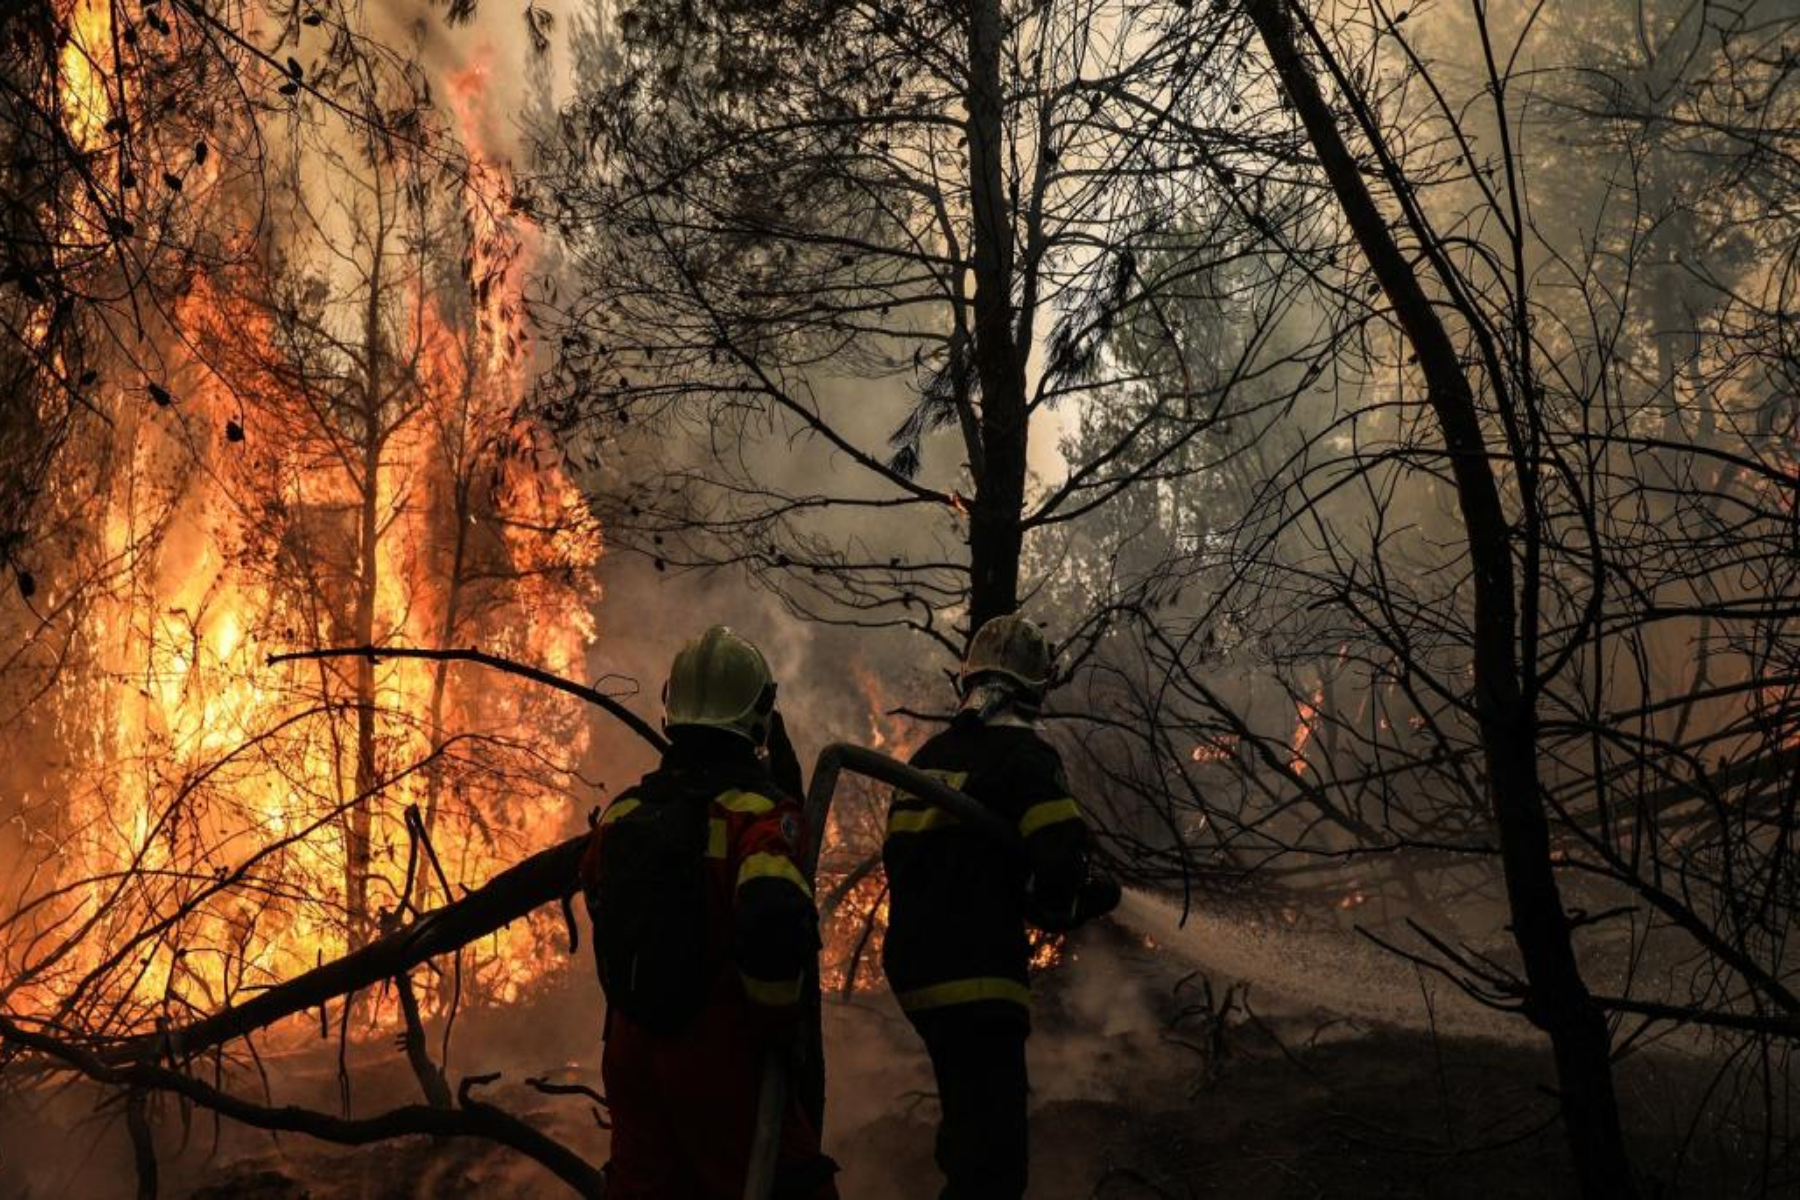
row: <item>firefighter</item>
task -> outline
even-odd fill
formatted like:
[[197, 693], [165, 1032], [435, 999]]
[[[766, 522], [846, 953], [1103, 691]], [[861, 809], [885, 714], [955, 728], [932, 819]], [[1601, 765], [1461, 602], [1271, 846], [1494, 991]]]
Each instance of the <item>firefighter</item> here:
[[1053, 932], [1066, 931], [1117, 906], [1119, 886], [1089, 872], [1089, 832], [1054, 749], [1041, 737], [1035, 722], [1051, 673], [1051, 652], [1039, 627], [1015, 613], [988, 621], [975, 633], [958, 679], [961, 705], [949, 728], [924, 743], [911, 762], [1000, 814], [1019, 834], [1021, 846], [1006, 847], [961, 824], [950, 813], [901, 792], [892, 801], [884, 850], [891, 905], [882, 961], [900, 1005], [923, 1039], [935, 1073], [942, 1110], [935, 1157], [946, 1179], [942, 1200], [1009, 1200], [1024, 1195], [1027, 1179], [1026, 1042], [1030, 1029], [1028, 924]]
[[[582, 863], [582, 881], [594, 928], [596, 962], [608, 1005], [602, 1071], [613, 1123], [608, 1200], [740, 1200], [744, 1193], [764, 1063], [793, 1040], [805, 988], [816, 985], [817, 916], [802, 862], [807, 830], [797, 801], [799, 768], [775, 705], [776, 688], [762, 654], [750, 641], [717, 625], [678, 651], [664, 693], [669, 748], [657, 769], [617, 797], [598, 818]], [[784, 1114], [776, 1197], [832, 1200], [834, 1164], [820, 1154], [817, 1122], [796, 1099]]]

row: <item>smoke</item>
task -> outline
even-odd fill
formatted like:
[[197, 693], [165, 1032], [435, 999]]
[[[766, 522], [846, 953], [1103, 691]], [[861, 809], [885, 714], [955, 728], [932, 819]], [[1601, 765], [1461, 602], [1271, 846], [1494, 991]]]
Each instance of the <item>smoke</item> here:
[[513, 166], [522, 163], [525, 144], [523, 115], [555, 102], [566, 89], [569, 55], [566, 37], [553, 36], [541, 51], [533, 44], [527, 12], [518, 5], [490, 2], [476, 4], [468, 21], [450, 24], [440, 4], [378, 6], [368, 12], [371, 35], [386, 46], [417, 48], [414, 60], [441, 102], [457, 79], [478, 88], [482, 119], [475, 132], [482, 153]]

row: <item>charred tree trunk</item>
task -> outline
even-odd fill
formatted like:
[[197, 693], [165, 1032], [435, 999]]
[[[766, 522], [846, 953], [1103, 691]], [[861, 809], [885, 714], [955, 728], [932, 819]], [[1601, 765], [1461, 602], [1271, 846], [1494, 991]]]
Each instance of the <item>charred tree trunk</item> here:
[[1004, 125], [1001, 60], [1005, 27], [999, 0], [969, 0], [969, 73], [966, 95], [974, 282], [974, 360], [981, 391], [980, 432], [982, 467], [969, 515], [971, 627], [1017, 609], [1029, 424], [1025, 380], [1025, 356], [1017, 341], [1014, 317], [1013, 223], [1003, 171]]
[[[355, 797], [350, 810], [346, 860], [346, 907], [351, 947], [362, 945], [369, 932], [368, 881], [371, 859], [372, 801], [370, 794], [376, 779], [376, 680], [374, 660], [357, 659], [355, 681], [356, 742]], [[374, 644], [378, 562], [376, 540], [380, 534], [377, 485], [380, 453], [376, 412], [366, 410], [367, 427], [363, 444], [362, 467], [364, 472], [359, 507], [359, 557], [354, 616], [354, 636], [361, 645]]]
[[[381, 309], [385, 279], [383, 268], [387, 232], [385, 207], [378, 191], [362, 340], [362, 375], [358, 408], [359, 502], [358, 560], [354, 613], [355, 639], [362, 645], [375, 645], [375, 616], [378, 593], [381, 460], [386, 429], [383, 422]], [[346, 914], [349, 944], [353, 949], [362, 945], [372, 932], [368, 898], [376, 763], [376, 663], [369, 657], [356, 663], [355, 696], [357, 734], [354, 802], [349, 813], [346, 849]]]
[[127, 1092], [125, 1099], [125, 1111], [128, 1133], [132, 1143], [137, 1176], [137, 1200], [157, 1200], [159, 1193], [159, 1170], [155, 1150], [153, 1130], [149, 1121], [147, 1095], [143, 1089], [134, 1087]]
[[[369, 932], [368, 881], [371, 859], [372, 801], [370, 793], [376, 781], [376, 686], [374, 661], [366, 658], [357, 660], [355, 682], [356, 740], [355, 797], [349, 813], [349, 835], [346, 858], [347, 916], [350, 946], [361, 946]], [[374, 477], [379, 468], [379, 444], [372, 435], [365, 441], [363, 463], [365, 473], [360, 506], [359, 561], [354, 620], [356, 640], [363, 645], [373, 644], [377, 573], [378, 500]]]
[[[464, 474], [455, 480], [453, 514], [454, 527], [451, 571], [446, 584], [445, 610], [439, 630], [437, 646], [454, 646], [460, 620], [469, 524], [469, 481]], [[433, 761], [426, 775], [426, 794], [422, 825], [427, 839], [433, 835], [444, 784], [443, 764], [438, 753], [445, 743], [444, 711], [451, 660], [440, 660], [434, 664], [428, 715], [428, 735]], [[421, 871], [415, 883], [413, 903], [420, 906], [428, 890], [427, 872]], [[454, 898], [446, 894], [446, 903]]]
[[1407, 257], [1392, 235], [1335, 123], [1310, 66], [1295, 45], [1289, 0], [1246, 0], [1246, 9], [1274, 63], [1283, 91], [1296, 108], [1336, 199], [1418, 358], [1432, 410], [1450, 458], [1474, 579], [1474, 702], [1483, 748], [1514, 934], [1529, 984], [1527, 1014], [1551, 1039], [1559, 1079], [1564, 1123], [1582, 1193], [1589, 1200], [1619, 1200], [1637, 1194], [1622, 1136], [1610, 1063], [1610, 1031], [1604, 1014], [1581, 978], [1550, 855], [1550, 834], [1538, 773], [1535, 711], [1522, 681], [1516, 640], [1517, 596], [1509, 527], [1485, 444], [1475, 397], [1453, 342]]

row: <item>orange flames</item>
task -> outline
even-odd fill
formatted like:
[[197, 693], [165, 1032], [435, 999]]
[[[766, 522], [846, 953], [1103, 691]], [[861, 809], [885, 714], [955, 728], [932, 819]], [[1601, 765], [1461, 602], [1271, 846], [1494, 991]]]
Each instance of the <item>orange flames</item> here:
[[[881, 986], [880, 951], [888, 917], [888, 893], [878, 855], [884, 838], [889, 791], [858, 777], [845, 776], [835, 800], [821, 855], [817, 893], [825, 926], [820, 968], [822, 985], [826, 992], [867, 991]], [[924, 739], [924, 730], [912, 719], [890, 713], [895, 706], [878, 674], [862, 666], [855, 666], [852, 674], [864, 699], [867, 720], [862, 739], [870, 747], [905, 762]]]
[[1322, 685], [1315, 689], [1310, 698], [1296, 701], [1296, 723], [1290, 742], [1290, 767], [1296, 775], [1306, 773], [1308, 766], [1305, 755], [1306, 748], [1312, 739], [1320, 716], [1324, 697], [1324, 689]]
[[1195, 745], [1190, 754], [1191, 761], [1198, 764], [1216, 764], [1229, 763], [1235, 759], [1238, 751], [1239, 737], [1233, 733], [1211, 738]]
[[[1322, 712], [1324, 689], [1322, 685], [1314, 689], [1309, 698], [1295, 699], [1295, 724], [1288, 741], [1289, 768], [1297, 775], [1305, 773], [1309, 768], [1306, 752], [1315, 735]], [[1204, 765], [1229, 764], [1238, 756], [1240, 740], [1236, 734], [1209, 735], [1192, 747], [1189, 756], [1193, 763]]]
[[[276, 293], [236, 278], [201, 279], [179, 305], [165, 374], [112, 384], [118, 454], [98, 475], [98, 495], [62, 497], [65, 508], [95, 512], [89, 556], [118, 582], [73, 613], [89, 657], [60, 676], [58, 697], [67, 791], [19, 830], [37, 871], [26, 916], [0, 929], [0, 976], [19, 1010], [94, 1012], [117, 1028], [188, 1019], [338, 956], [404, 909], [433, 907], [573, 830], [579, 809], [568, 794], [588, 737], [579, 703], [514, 680], [416, 660], [266, 662], [281, 651], [357, 643], [364, 624], [379, 646], [470, 645], [576, 677], [594, 640], [600, 534], [579, 491], [534, 429], [514, 416], [529, 374], [519, 287], [534, 247], [505, 226], [506, 172], [477, 152], [464, 183], [465, 296], [417, 270], [370, 300], [393, 310], [378, 349], [404, 363], [367, 383], [385, 423], [371, 457], [357, 459], [356, 380], [327, 379], [326, 364], [293, 343], [294, 319], [267, 300]], [[560, 924], [550, 916], [503, 930], [465, 953], [464, 982], [474, 996], [508, 1001], [564, 960]], [[79, 0], [63, 65], [70, 136], [85, 145], [109, 119], [103, 55], [110, 17], [106, 0]], [[471, 139], [480, 132], [479, 66], [451, 81], [457, 116]], [[340, 329], [318, 344], [355, 340]], [[427, 1008], [449, 998], [427, 988]]]
[[69, 35], [60, 54], [61, 84], [64, 108], [64, 124], [74, 144], [85, 151], [94, 149], [112, 115], [112, 100], [107, 89], [112, 66], [113, 23], [110, 0], [75, 0], [69, 11]]

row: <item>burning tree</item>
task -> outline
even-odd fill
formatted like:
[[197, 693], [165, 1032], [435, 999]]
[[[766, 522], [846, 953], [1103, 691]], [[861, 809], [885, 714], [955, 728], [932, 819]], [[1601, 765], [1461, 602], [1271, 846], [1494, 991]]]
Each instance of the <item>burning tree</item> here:
[[[254, 184], [200, 169], [161, 185], [173, 196], [213, 190], [208, 256], [188, 255], [175, 286], [130, 297], [163, 304], [127, 351], [91, 353], [82, 401], [106, 418], [95, 437], [32, 446], [60, 468], [42, 501], [69, 514], [62, 528], [27, 544], [44, 615], [11, 662], [9, 702], [26, 705], [41, 761], [20, 764], [8, 806], [7, 897], [0, 923], [0, 981], [9, 1057], [26, 1051], [133, 1092], [172, 1090], [253, 1123], [286, 1120], [189, 1075], [187, 1058], [219, 1043], [122, 1055], [118, 1048], [239, 1004], [485, 883], [523, 853], [565, 837], [580, 820], [571, 792], [588, 730], [579, 701], [526, 684], [467, 680], [451, 662], [405, 658], [269, 662], [277, 652], [348, 642], [369, 647], [479, 643], [552, 673], [577, 674], [593, 638], [600, 532], [550, 444], [517, 412], [532, 354], [518, 297], [533, 243], [518, 230], [505, 168], [480, 152], [482, 64], [450, 82], [458, 130], [428, 102], [424, 79], [390, 52], [364, 54], [359, 34], [308, 16], [288, 32], [294, 53], [268, 83], [282, 116], [215, 110], [216, 128], [188, 153], [204, 164], [235, 137], [266, 152]], [[422, 1044], [421, 1017], [473, 998], [515, 999], [560, 959], [561, 932], [545, 922], [491, 922], [480, 944], [433, 965], [443, 984], [421, 999], [397, 968], [394, 992], [340, 1009], [340, 1036], [355, 1013], [378, 1027], [404, 1016], [408, 1051], [435, 1112], [420, 1128], [500, 1138], [591, 1184], [568, 1152], [463, 1094], [460, 1108]], [[71, 35], [82, 57], [50, 77], [67, 92], [53, 138], [78, 149], [104, 134], [129, 199], [128, 121], [104, 115], [160, 102], [112, 58], [120, 13], [102, 6], [76, 12], [103, 32]], [[219, 37], [246, 38], [250, 17], [220, 24], [196, 10], [192, 21]], [[133, 1100], [130, 1123], [155, 1176], [143, 1103]], [[283, 1127], [346, 1131], [319, 1113]], [[76, 169], [107, 161], [95, 144]]]
[[[350, 1142], [417, 1132], [498, 1138], [592, 1192], [598, 1179], [574, 1154], [449, 1085], [421, 1036], [426, 1010], [455, 1011], [465, 953], [477, 992], [511, 997], [547, 969], [547, 930], [506, 924], [572, 890], [569, 788], [585, 729], [564, 696], [468, 684], [452, 648], [474, 642], [554, 676], [575, 674], [590, 640], [597, 530], [539, 430], [516, 411], [529, 382], [520, 275], [537, 250], [524, 210], [551, 223], [571, 268], [538, 294], [558, 355], [536, 409], [583, 455], [613, 538], [675, 567], [744, 566], [810, 619], [908, 630], [956, 652], [964, 626], [1032, 598], [1055, 613], [1076, 685], [1053, 718], [1073, 730], [1118, 863], [1138, 881], [1312, 890], [1347, 908], [1394, 898], [1417, 925], [1372, 936], [1546, 1034], [1583, 1193], [1630, 1196], [1645, 1180], [1619, 1121], [1614, 1060], [1683, 1027], [1715, 1040], [1726, 1114], [1786, 1154], [1794, 1035], [1795, 648], [1794, 64], [1786, 11], [1612, 7], [1411, 21], [1377, 3], [1319, 11], [1285, 0], [1238, 4], [628, 4], [587, 31], [580, 93], [545, 133], [544, 175], [522, 200], [480, 146], [477, 76], [452, 89], [460, 140], [424, 98], [418, 75], [328, 26], [330, 53], [281, 61], [234, 44], [292, 120], [267, 138], [274, 202], [201, 152], [262, 123], [176, 139], [157, 217], [176, 233], [196, 192], [233, 219], [169, 275], [126, 271], [145, 192], [131, 109], [174, 73], [123, 84], [119, 11], [82, 3], [7, 61], [31, 97], [14, 140], [53, 149], [54, 185], [7, 200], [9, 366], [41, 402], [10, 425], [5, 465], [60, 522], [55, 536], [0, 544], [38, 604], [16, 679], [45, 755], [19, 768], [14, 883], [0, 937], [6, 1051], [124, 1090], [133, 1134], [149, 1145], [143, 1092], [168, 1090], [251, 1123]], [[198, 1079], [195, 1060], [279, 1019], [390, 982], [427, 1104], [357, 1121], [257, 1106]], [[72, 289], [172, 279], [141, 344], [105, 352], [74, 339], [99, 309]], [[841, 843], [825, 895], [860, 931], [828, 964], [847, 988], [881, 921], [879, 873]], [[1483, 941], [1450, 897], [1504, 905], [1506, 938]], [[68, 436], [89, 401], [111, 422], [94, 447]], [[407, 979], [431, 961], [447, 983], [422, 1003]], [[184, 7], [177, 30], [241, 28]], [[853, 833], [880, 835], [874, 796]]]
[[[568, 809], [560, 788], [542, 789], [543, 767], [565, 774], [581, 751], [575, 711], [507, 690], [452, 691], [447, 666], [316, 663], [278, 669], [262, 665], [270, 651], [323, 644], [427, 643], [474, 637], [570, 672], [592, 636], [589, 574], [599, 547], [579, 500], [511, 416], [518, 383], [517, 337], [490, 295], [509, 286], [510, 262], [483, 261], [502, 244], [494, 235], [464, 243], [470, 287], [455, 287], [460, 213], [426, 206], [428, 162], [366, 130], [354, 153], [297, 140], [295, 165], [326, 174], [333, 210], [293, 177], [293, 240], [256, 251], [257, 262], [194, 287], [181, 321], [201, 351], [168, 377], [170, 404], [154, 406], [135, 427], [131, 466], [117, 475], [105, 525], [114, 553], [130, 561], [122, 591], [89, 609], [95, 672], [126, 683], [113, 700], [91, 677], [67, 671], [63, 686], [101, 711], [92, 796], [62, 809], [70, 828], [111, 847], [59, 852], [84, 869], [139, 862], [183, 826], [195, 840], [170, 857], [227, 862], [244, 836], [301, 837], [273, 888], [302, 911], [264, 910], [281, 934], [239, 933], [258, 972], [280, 977], [317, 954], [368, 940], [380, 909], [397, 910], [428, 890], [423, 877], [403, 885], [404, 810], [417, 803], [422, 835], [439, 837], [444, 887], [486, 872], [499, 854], [562, 829]], [[523, 721], [563, 730], [570, 757], [547, 762], [512, 732]], [[498, 956], [496, 968], [529, 977], [528, 953]], [[207, 795], [160, 807], [197, 774]], [[165, 948], [192, 964], [197, 948], [178, 935]], [[462, 744], [481, 739], [479, 761]], [[461, 204], [493, 203], [471, 191]], [[162, 906], [132, 904], [135, 917]]]

